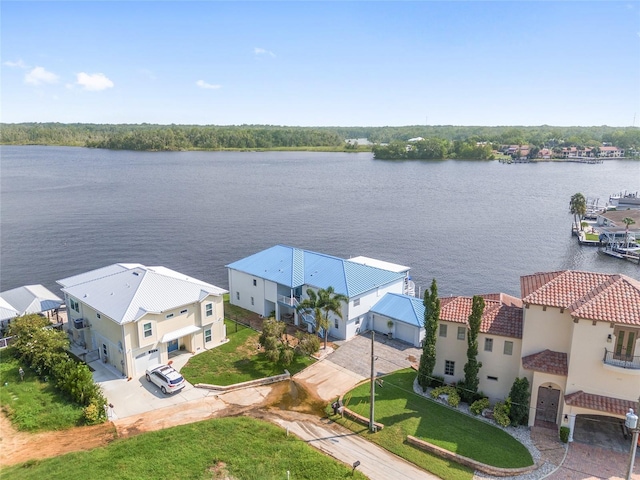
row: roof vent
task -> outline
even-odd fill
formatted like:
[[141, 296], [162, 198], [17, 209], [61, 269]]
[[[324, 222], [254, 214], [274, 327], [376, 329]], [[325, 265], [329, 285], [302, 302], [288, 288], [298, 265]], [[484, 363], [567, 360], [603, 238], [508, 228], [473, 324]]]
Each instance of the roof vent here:
[[133, 275], [138, 276], [139, 276], [139, 273], [134, 271], [133, 273], [132, 271]]

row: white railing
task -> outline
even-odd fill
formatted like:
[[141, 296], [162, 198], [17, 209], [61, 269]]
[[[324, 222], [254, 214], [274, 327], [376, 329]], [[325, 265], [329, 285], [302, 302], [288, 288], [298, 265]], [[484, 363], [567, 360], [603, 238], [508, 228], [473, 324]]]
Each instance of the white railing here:
[[276, 300], [280, 303], [293, 307], [297, 306], [297, 301], [295, 297], [291, 297], [283, 295], [278, 295]]

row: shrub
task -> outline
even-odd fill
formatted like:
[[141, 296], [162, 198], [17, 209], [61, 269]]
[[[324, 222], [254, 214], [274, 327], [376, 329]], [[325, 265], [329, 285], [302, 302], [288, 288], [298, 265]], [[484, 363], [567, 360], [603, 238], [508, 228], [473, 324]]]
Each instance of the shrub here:
[[444, 386], [444, 377], [435, 375], [430, 378], [429, 386], [432, 388], [436, 388], [439, 387]]
[[497, 402], [494, 407], [493, 414], [495, 421], [501, 426], [506, 427], [510, 425], [511, 421], [509, 417], [509, 407], [507, 403], [501, 402]]
[[509, 395], [510, 403], [509, 416], [513, 425], [525, 425], [528, 423], [529, 401], [529, 383], [527, 378], [516, 378], [513, 384]]
[[303, 355], [307, 356], [316, 353], [320, 348], [320, 340], [318, 336], [298, 331], [295, 336], [299, 342], [295, 348], [296, 355]]
[[432, 398], [437, 399], [441, 395], [448, 395], [447, 402], [451, 407], [457, 407], [460, 402], [460, 397], [455, 387], [451, 386], [442, 386], [433, 389], [430, 394]]
[[488, 398], [483, 398], [473, 402], [470, 407], [470, 411], [475, 415], [480, 415], [483, 411], [485, 409], [489, 407], [489, 402]]
[[563, 426], [562, 426], [559, 433], [560, 439], [563, 443], [567, 443], [568, 442], [570, 430], [569, 427]]

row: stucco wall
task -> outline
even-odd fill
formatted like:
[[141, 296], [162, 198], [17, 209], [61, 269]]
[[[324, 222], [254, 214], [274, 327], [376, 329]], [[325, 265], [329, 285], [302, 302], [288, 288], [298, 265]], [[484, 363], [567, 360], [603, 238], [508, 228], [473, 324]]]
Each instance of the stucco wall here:
[[529, 308], [523, 308], [523, 332], [522, 357], [548, 349], [553, 351], [562, 352], [569, 354], [570, 350], [573, 327], [573, 321], [567, 309], [561, 314], [559, 308], [548, 307], [544, 312], [543, 307], [535, 305], [530, 305]]

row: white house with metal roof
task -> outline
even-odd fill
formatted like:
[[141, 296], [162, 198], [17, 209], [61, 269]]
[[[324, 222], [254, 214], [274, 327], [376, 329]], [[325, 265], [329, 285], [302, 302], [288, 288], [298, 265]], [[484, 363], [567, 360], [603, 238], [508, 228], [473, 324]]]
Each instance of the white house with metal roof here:
[[228, 291], [164, 267], [148, 267], [138, 264], [127, 264], [119, 263], [56, 281], [62, 288], [68, 313], [68, 331], [72, 341], [81, 346], [88, 352], [96, 351], [102, 360], [118, 369], [126, 377], [142, 376], [149, 365], [168, 362], [169, 353], [182, 348], [189, 352], [198, 353], [223, 343], [226, 337], [223, 308], [223, 294]]
[[297, 325], [306, 322], [310, 325], [314, 324], [313, 316], [297, 314], [296, 308], [301, 300], [307, 298], [306, 291], [310, 288], [315, 290], [333, 287], [336, 293], [344, 294], [349, 300], [342, 308], [343, 319], [334, 316], [329, 335], [338, 339], [349, 339], [365, 328], [364, 323], [372, 307], [387, 293], [404, 294], [410, 283], [407, 267], [366, 258], [346, 259], [283, 245], [277, 245], [227, 265], [231, 303], [264, 316], [274, 315], [279, 320], [292, 321]]
[[31, 314], [47, 314], [48, 317], [51, 311], [59, 309], [64, 301], [41, 284], [29, 285], [16, 288], [0, 293], [0, 322], [4, 328], [10, 321], [13, 317]]

